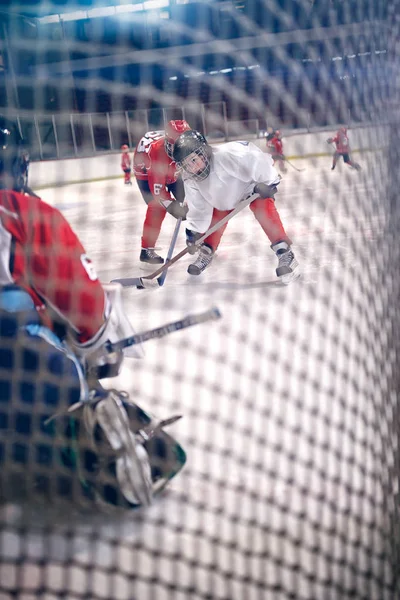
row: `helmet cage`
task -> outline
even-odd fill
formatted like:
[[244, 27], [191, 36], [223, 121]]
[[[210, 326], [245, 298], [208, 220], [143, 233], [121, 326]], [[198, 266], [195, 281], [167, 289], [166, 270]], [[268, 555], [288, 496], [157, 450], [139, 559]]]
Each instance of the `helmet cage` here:
[[[212, 152], [210, 146], [205, 144], [200, 146], [192, 152], [180, 162], [177, 164], [178, 168], [184, 171], [186, 179], [193, 179], [199, 181], [206, 179], [209, 175], [211, 170], [211, 166]], [[194, 170], [198, 157], [200, 157], [204, 166], [199, 170]]]

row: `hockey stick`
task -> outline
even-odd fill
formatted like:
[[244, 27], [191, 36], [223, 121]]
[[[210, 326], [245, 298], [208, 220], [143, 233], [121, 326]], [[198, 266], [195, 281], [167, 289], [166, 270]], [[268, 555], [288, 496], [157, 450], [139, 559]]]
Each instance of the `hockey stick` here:
[[285, 157], [285, 162], [287, 162], [290, 166], [296, 170], [296, 171], [301, 172], [305, 171], [305, 169], [303, 168], [300, 169], [298, 168], [294, 165], [286, 158]]
[[[154, 272], [150, 275], [137, 278], [122, 278], [110, 280], [113, 283], [119, 283], [124, 287], [137, 287], [140, 289], [147, 287], [154, 287], [154, 283], [146, 286], [146, 282], [153, 280], [160, 275], [181, 258], [189, 252], [189, 248], [186, 247]], [[252, 194], [242, 200], [231, 212], [216, 223], [205, 233], [197, 240], [195, 244], [198, 248], [206, 238], [224, 225], [243, 209], [260, 196], [257, 192], [256, 194]], [[157, 280], [156, 286], [159, 286], [159, 280]]]
[[[169, 262], [170, 262], [174, 250], [178, 235], [182, 219], [178, 219], [176, 223], [174, 231], [169, 248], [166, 259], [165, 264]], [[167, 274], [168, 270], [166, 269], [161, 275], [158, 280], [158, 283], [160, 287], [164, 284]]]
[[209, 310], [204, 312], [188, 316], [180, 320], [140, 333], [114, 343], [107, 342], [106, 347], [109, 352], [113, 352], [157, 338], [161, 338], [171, 333], [199, 324], [212, 320], [217, 320], [222, 317], [218, 308], [214, 307]]

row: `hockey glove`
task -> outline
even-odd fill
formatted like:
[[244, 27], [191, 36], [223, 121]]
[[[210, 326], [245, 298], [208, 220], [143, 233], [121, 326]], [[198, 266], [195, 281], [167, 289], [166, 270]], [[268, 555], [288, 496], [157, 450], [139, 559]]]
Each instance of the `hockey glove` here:
[[185, 233], [186, 231], [186, 243], [188, 250], [189, 254], [193, 255], [194, 254], [198, 251], [198, 247], [196, 245], [197, 240], [202, 236], [202, 234], [197, 232], [195, 232], [186, 228]]
[[331, 144], [333, 142], [333, 138], [329, 138], [325, 141], [329, 144]]
[[274, 197], [277, 192], [277, 187], [278, 183], [274, 184], [268, 185], [264, 183], [260, 183], [256, 184], [253, 191], [255, 194], [259, 194], [260, 198], [274, 198]]
[[186, 220], [186, 216], [188, 211], [188, 206], [179, 202], [175, 200], [170, 203], [166, 209], [169, 214], [170, 214], [177, 219], [179, 219]]
[[167, 184], [166, 188], [169, 193], [173, 195], [173, 196], [178, 202], [183, 203], [183, 202], [185, 198], [185, 194], [184, 185], [182, 180], [180, 176], [175, 182]]

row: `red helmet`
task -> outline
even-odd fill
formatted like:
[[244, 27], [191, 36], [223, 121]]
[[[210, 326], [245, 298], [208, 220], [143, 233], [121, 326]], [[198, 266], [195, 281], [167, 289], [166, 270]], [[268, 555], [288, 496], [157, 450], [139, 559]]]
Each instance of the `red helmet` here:
[[130, 150], [129, 149], [128, 145], [124, 144], [121, 146], [121, 150], [126, 151]]
[[280, 138], [281, 136], [281, 131], [279, 130], [275, 130], [275, 137]]
[[165, 146], [165, 150], [169, 158], [173, 159], [173, 146], [176, 140], [183, 132], [192, 130], [188, 123], [184, 120], [172, 120], [167, 123], [165, 130], [165, 140], [164, 144]]
[[345, 134], [347, 134], [347, 127], [342, 127], [338, 130], [341, 132]]

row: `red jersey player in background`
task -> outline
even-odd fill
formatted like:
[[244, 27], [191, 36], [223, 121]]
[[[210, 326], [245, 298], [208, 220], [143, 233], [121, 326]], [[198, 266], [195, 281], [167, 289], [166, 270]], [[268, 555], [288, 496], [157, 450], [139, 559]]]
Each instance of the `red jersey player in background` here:
[[276, 129], [275, 131], [272, 127], [268, 127], [267, 130], [265, 137], [267, 142], [271, 140], [275, 135]]
[[165, 131], [157, 131], [147, 132], [140, 140], [135, 150], [133, 159], [135, 177], [143, 198], [147, 205], [147, 209], [143, 228], [140, 261], [151, 265], [164, 263], [164, 259], [155, 252], [155, 246], [167, 211], [176, 218], [184, 218], [186, 210], [182, 205], [184, 198], [184, 189], [182, 181], [178, 176], [177, 169], [172, 157], [173, 145], [180, 134], [191, 129], [187, 122], [183, 120], [172, 120], [167, 123]]
[[343, 157], [343, 161], [351, 167], [357, 170], [361, 169], [360, 165], [351, 160], [350, 155], [350, 147], [349, 140], [346, 127], [341, 127], [337, 132], [335, 136], [327, 139], [327, 144], [335, 144], [336, 149], [333, 156], [333, 161], [332, 165], [331, 170], [335, 169], [337, 162], [340, 157]]
[[278, 130], [269, 132], [266, 141], [268, 151], [271, 155], [274, 162], [278, 162], [280, 170], [283, 172], [286, 172], [286, 167], [284, 163], [285, 157], [283, 153], [283, 146], [281, 132]]
[[132, 185], [131, 176], [131, 159], [129, 153], [129, 149], [128, 145], [124, 144], [121, 147], [122, 152], [121, 157], [121, 167], [125, 175], [124, 180], [125, 185]]
[[[142, 357], [141, 345], [122, 350], [114, 345], [135, 334], [121, 303], [121, 286], [114, 284], [102, 285], [80, 241], [60, 211], [35, 197], [21, 193], [15, 174], [15, 165], [19, 156], [20, 137], [16, 126], [0, 117], [0, 501], [4, 494], [18, 494], [18, 483], [14, 483], [19, 473], [24, 484], [28, 470], [35, 484], [33, 493], [47, 497], [53, 495], [95, 501], [99, 497], [107, 503], [128, 506], [150, 502], [152, 491], [152, 478], [138, 477], [138, 470], [150, 471], [149, 456], [136, 446], [133, 423], [137, 423], [137, 413], [132, 414], [132, 404], [125, 393], [102, 388], [98, 380], [118, 375], [124, 355]], [[75, 405], [74, 417], [58, 418], [59, 426], [47, 428], [47, 419], [55, 412], [65, 414], [71, 405]], [[105, 454], [113, 464], [113, 471], [97, 468]], [[10, 450], [18, 439], [20, 447], [18, 455]], [[71, 443], [75, 444], [75, 459], [71, 463]], [[71, 437], [71, 427], [76, 435]], [[81, 485], [83, 475], [85, 490]], [[60, 478], [65, 479], [60, 488]]]

